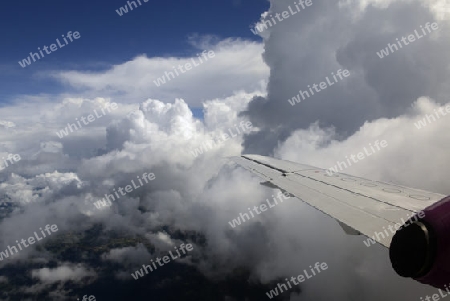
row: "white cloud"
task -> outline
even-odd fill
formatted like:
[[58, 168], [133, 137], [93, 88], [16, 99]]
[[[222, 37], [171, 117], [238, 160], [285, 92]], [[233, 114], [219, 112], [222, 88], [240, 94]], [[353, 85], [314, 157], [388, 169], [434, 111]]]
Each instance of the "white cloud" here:
[[173, 66], [183, 65], [198, 57], [194, 54], [190, 57], [155, 57], [149, 58], [145, 55], [141, 55], [125, 63], [113, 66], [108, 70], [98, 73], [74, 71], [54, 72], [53, 76], [60, 81], [77, 88], [83, 89], [83, 95], [107, 95], [122, 99], [125, 102], [140, 101], [147, 98], [159, 99], [164, 102], [171, 102], [177, 98], [182, 98], [191, 106], [201, 106], [202, 102], [214, 98], [223, 98], [231, 95], [240, 90], [248, 92], [253, 92], [260, 89], [262, 83], [266, 82], [270, 71], [262, 59], [263, 44], [239, 39], [226, 39], [214, 44], [208, 40], [197, 42], [194, 46], [200, 48], [195, 52], [200, 54], [203, 50], [214, 51], [215, 57], [192, 69], [161, 86], [157, 87], [153, 81], [162, 76], [167, 72], [173, 71]]
[[42, 282], [47, 284], [51, 284], [57, 282], [61, 282], [72, 281], [77, 282], [81, 281], [84, 277], [95, 277], [96, 273], [86, 268], [81, 265], [76, 266], [68, 264], [64, 264], [54, 269], [44, 268], [32, 271], [32, 277], [38, 279]]
[[[309, 129], [296, 131], [283, 143], [276, 149], [276, 156], [289, 160], [306, 163], [327, 169], [335, 165], [337, 161], [346, 161], [345, 156], [356, 154], [366, 147], [370, 150], [369, 143], [373, 144], [377, 140], [387, 140], [388, 146], [347, 168], [343, 172], [376, 180], [388, 181], [444, 194], [450, 194], [450, 190], [446, 179], [447, 169], [446, 165], [441, 163], [449, 161], [448, 152], [450, 145], [444, 138], [450, 129], [450, 116], [443, 116], [419, 130], [415, 125], [428, 114], [436, 116], [436, 112], [441, 108], [445, 111], [450, 104], [440, 105], [427, 98], [419, 98], [407, 114], [389, 119], [383, 118], [367, 122], [356, 133], [344, 140], [340, 140], [332, 128], [322, 129], [316, 124], [312, 125]], [[427, 179], [423, 179], [425, 174]]]

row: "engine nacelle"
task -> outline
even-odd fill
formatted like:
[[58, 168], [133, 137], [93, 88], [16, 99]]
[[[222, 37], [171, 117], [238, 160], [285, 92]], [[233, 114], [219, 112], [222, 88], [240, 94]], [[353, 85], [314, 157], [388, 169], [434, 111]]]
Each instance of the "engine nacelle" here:
[[394, 269], [400, 276], [412, 278], [422, 283], [427, 284], [441, 289], [445, 289], [444, 285], [450, 286], [450, 196], [438, 202], [423, 210], [423, 218], [413, 217], [400, 229], [393, 236], [389, 251], [391, 262]]

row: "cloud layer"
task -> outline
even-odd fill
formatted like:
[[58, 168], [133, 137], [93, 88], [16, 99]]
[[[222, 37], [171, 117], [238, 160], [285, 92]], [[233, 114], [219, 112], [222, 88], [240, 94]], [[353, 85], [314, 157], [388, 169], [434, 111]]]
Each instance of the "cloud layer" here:
[[[140, 101], [144, 98], [151, 97], [166, 102], [171, 102], [176, 98], [182, 98], [191, 106], [201, 106], [204, 101], [218, 97], [232, 96], [234, 92], [242, 90], [249, 92], [259, 91], [266, 81], [268, 76], [269, 70], [263, 61], [261, 55], [263, 48], [263, 44], [237, 39], [229, 39], [218, 41], [212, 38], [193, 39], [191, 41], [195, 50], [194, 54], [183, 57], [156, 57], [148, 58], [145, 54], [119, 65], [114, 65], [108, 70], [98, 73], [74, 71], [54, 72], [52, 76], [59, 81], [78, 89], [82, 95], [88, 96], [97, 95], [120, 97], [123, 101], [130, 102]], [[154, 84], [168, 72], [172, 72], [170, 81], [166, 79], [166, 83], [160, 85]], [[186, 62], [192, 65], [192, 70], [178, 71], [178, 65], [185, 66]], [[201, 55], [203, 51], [214, 53], [214, 57], [206, 59]], [[201, 64], [198, 58], [203, 59]]]

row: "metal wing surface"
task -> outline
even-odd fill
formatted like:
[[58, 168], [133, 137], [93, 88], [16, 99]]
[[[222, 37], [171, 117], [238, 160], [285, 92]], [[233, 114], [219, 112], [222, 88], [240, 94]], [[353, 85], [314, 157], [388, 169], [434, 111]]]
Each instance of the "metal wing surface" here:
[[325, 170], [317, 167], [256, 155], [244, 155], [240, 157], [234, 157], [230, 159], [265, 180], [265, 184], [269, 183], [293, 195], [304, 202], [337, 220], [349, 234], [360, 233], [371, 238], [388, 248], [393, 235], [387, 235], [383, 237], [374, 236], [375, 232], [383, 232], [390, 226], [402, 224], [411, 216], [445, 197], [444, 195], [387, 183], [360, 178], [343, 173], [327, 174]]

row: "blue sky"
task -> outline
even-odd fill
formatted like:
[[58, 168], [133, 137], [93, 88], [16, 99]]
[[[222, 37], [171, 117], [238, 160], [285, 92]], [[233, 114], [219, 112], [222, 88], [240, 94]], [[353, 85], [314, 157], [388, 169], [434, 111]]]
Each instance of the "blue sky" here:
[[[269, 3], [263, 0], [237, 0], [215, 1], [200, 0], [178, 1], [150, 1], [146, 3], [141, 0], [142, 5], [120, 17], [115, 10], [126, 5], [127, 1], [121, 0], [101, 1], [97, 0], [67, 1], [54, 0], [38, 1], [24, 1], [8, 1], [2, 4], [2, 11], [0, 15], [0, 35], [4, 41], [0, 58], [0, 103], [4, 103], [20, 94], [52, 94], [68, 90], [57, 82], [42, 78], [41, 72], [51, 70], [83, 70], [96, 71], [106, 69], [112, 65], [125, 62], [140, 54], [145, 54], [149, 57], [160, 56], [189, 56], [197, 51], [189, 43], [188, 38], [193, 35], [213, 35], [219, 38], [240, 37], [252, 40], [261, 40], [249, 31], [249, 26], [258, 20], [262, 12], [268, 9]], [[79, 31], [82, 38], [24, 68], [17, 63], [27, 57], [31, 51], [36, 52], [38, 47], [48, 46], [69, 31]]]

